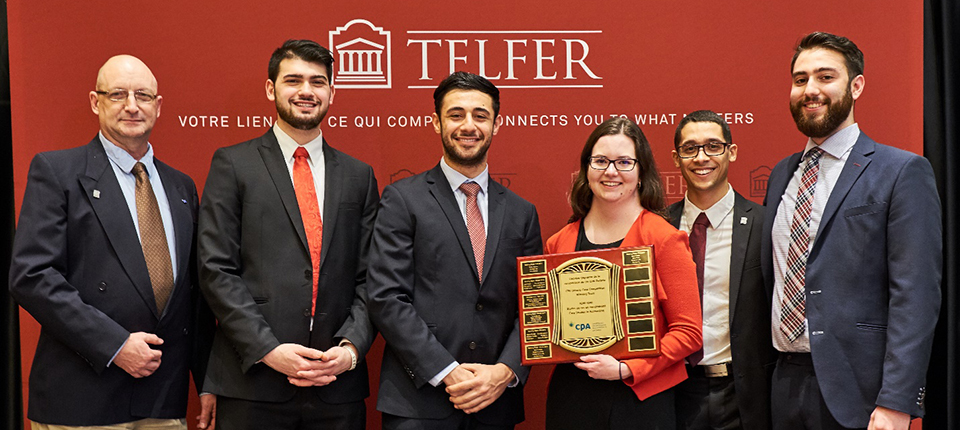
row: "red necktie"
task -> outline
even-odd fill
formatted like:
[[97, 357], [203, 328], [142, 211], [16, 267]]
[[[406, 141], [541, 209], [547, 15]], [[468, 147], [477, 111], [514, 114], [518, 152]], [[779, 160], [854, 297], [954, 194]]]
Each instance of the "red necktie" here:
[[309, 154], [303, 147], [298, 147], [294, 154], [293, 179], [296, 196], [301, 215], [310, 253], [312, 265], [312, 304], [311, 315], [315, 314], [318, 291], [319, 265], [320, 261], [323, 229], [320, 210], [312, 172], [308, 162]]
[[802, 176], [790, 230], [790, 240], [787, 259], [787, 267], [784, 279], [784, 293], [781, 304], [780, 330], [790, 342], [794, 342], [805, 330], [805, 299], [804, 295], [805, 277], [805, 271], [809, 250], [809, 238], [810, 216], [812, 210], [814, 193], [819, 171], [819, 160], [824, 152], [820, 148], [816, 147], [808, 151], [804, 156], [807, 160]]
[[[704, 281], [705, 250], [706, 242], [706, 230], [710, 223], [705, 212], [701, 212], [696, 219], [693, 226], [689, 237], [689, 241], [694, 261], [696, 266], [701, 308], [703, 303]], [[692, 365], [697, 365], [703, 358], [703, 348], [688, 356], [687, 361]]]
[[465, 182], [459, 188], [467, 197], [466, 207], [467, 225], [475, 258], [478, 274], [478, 279], [482, 280], [482, 272], [484, 259], [486, 236], [483, 219], [477, 201], [477, 195], [480, 190], [480, 185], [472, 182]]

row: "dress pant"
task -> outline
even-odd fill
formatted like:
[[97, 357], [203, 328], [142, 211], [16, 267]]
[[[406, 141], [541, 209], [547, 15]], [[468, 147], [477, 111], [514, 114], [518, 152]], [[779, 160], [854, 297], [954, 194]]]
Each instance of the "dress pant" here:
[[702, 366], [687, 366], [688, 378], [675, 387], [677, 415], [677, 428], [691, 430], [733, 430], [742, 428], [735, 389], [735, 383], [733, 375], [714, 377], [706, 377]]
[[385, 430], [513, 430], [514, 426], [504, 426], [484, 424], [478, 421], [475, 416], [467, 414], [458, 410], [445, 419], [422, 419], [401, 417], [384, 413], [382, 416], [382, 429]]
[[289, 401], [277, 403], [254, 401], [218, 396], [217, 402], [216, 421], [216, 430], [365, 430], [365, 405], [363, 401], [340, 404], [331, 404], [323, 402], [310, 388], [298, 388], [296, 395]]
[[815, 373], [811, 353], [787, 353], [781, 352], [773, 374], [771, 392], [771, 408], [774, 430], [842, 430], [847, 428], [840, 425], [834, 418], [828, 408], [822, 396]]

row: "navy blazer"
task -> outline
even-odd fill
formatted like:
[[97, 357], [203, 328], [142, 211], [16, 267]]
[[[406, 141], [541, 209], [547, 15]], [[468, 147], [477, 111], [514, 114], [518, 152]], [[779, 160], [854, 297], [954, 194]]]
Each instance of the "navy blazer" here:
[[[744, 428], [749, 429], [767, 429], [771, 428], [770, 407], [770, 386], [771, 374], [776, 361], [776, 351], [772, 346], [770, 327], [771, 299], [764, 285], [760, 267], [760, 255], [763, 215], [763, 207], [734, 192], [733, 223], [729, 279], [729, 321], [733, 374], [739, 414]], [[686, 200], [681, 200], [668, 207], [672, 225], [679, 228]]]
[[[30, 376], [28, 418], [39, 423], [81, 426], [113, 424], [147, 418], [185, 418], [191, 367], [200, 388], [214, 322], [200, 298], [196, 283], [195, 236], [197, 193], [192, 179], [155, 159], [155, 164], [169, 202], [175, 233], [178, 271], [175, 286], [163, 315], [159, 315], [135, 224], [99, 137], [95, 137], [87, 146], [36, 154], [31, 164], [13, 250], [10, 275], [10, 294], [42, 325]], [[162, 363], [151, 376], [135, 379], [118, 366], [108, 364], [132, 332], [156, 333], [165, 343], [154, 348], [162, 351]]]
[[499, 399], [475, 415], [480, 422], [497, 425], [512, 425], [524, 420], [522, 385], [529, 373], [529, 368], [522, 367], [518, 324], [517, 257], [543, 253], [538, 218], [534, 206], [491, 179], [488, 189], [488, 230], [483, 266], [483, 282], [479, 282], [469, 234], [451, 187], [438, 164], [433, 169], [385, 187], [374, 234], [369, 271], [370, 315], [386, 341], [381, 371], [378, 408], [382, 412], [403, 417], [439, 419], [447, 417], [455, 411], [443, 384], [435, 388], [427, 382], [452, 362], [490, 364], [503, 363], [510, 367], [519, 379], [521, 386], [506, 389]]
[[[923, 415], [923, 397], [926, 376], [939, 309], [942, 256], [940, 204], [930, 163], [919, 155], [877, 143], [861, 132], [827, 202], [807, 261], [805, 287], [807, 324], [817, 380], [828, 408], [838, 422], [847, 427], [867, 427], [871, 412], [879, 405], [918, 417]], [[769, 176], [764, 223], [762, 266], [768, 290], [773, 289], [772, 226], [783, 194], [791, 177], [799, 166], [802, 153], [796, 153], [778, 163]]]
[[289, 383], [285, 375], [258, 361], [281, 343], [295, 343], [324, 351], [338, 344], [339, 338], [347, 338], [357, 347], [359, 360], [356, 369], [338, 375], [337, 380], [326, 386], [307, 388], [327, 403], [335, 404], [359, 401], [370, 395], [365, 356], [377, 334], [367, 316], [365, 293], [367, 255], [379, 198], [376, 179], [370, 166], [323, 143], [325, 173], [322, 244], [316, 310], [311, 332], [311, 318], [313, 269], [297, 199], [289, 171], [273, 130], [269, 129], [261, 137], [216, 150], [205, 186], [200, 212], [198, 247], [201, 287], [219, 321], [210, 360], [206, 389], [215, 394], [255, 401], [280, 402], [294, 398], [298, 388]]

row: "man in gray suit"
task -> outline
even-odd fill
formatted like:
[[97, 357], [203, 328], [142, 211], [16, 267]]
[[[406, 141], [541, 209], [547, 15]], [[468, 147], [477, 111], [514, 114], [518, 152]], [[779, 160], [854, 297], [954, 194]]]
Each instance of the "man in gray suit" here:
[[738, 147], [733, 141], [729, 126], [718, 114], [706, 109], [687, 114], [677, 125], [673, 158], [686, 183], [686, 197], [668, 208], [673, 224], [689, 234], [702, 294], [704, 347], [702, 352], [689, 357], [687, 366], [689, 378], [678, 386], [676, 398], [679, 429], [766, 429], [770, 428], [769, 383], [775, 356], [770, 339], [769, 316], [770, 300], [764, 289], [760, 268], [760, 245], [763, 208], [738, 194], [728, 182], [728, 168], [737, 158]]
[[269, 61], [265, 97], [276, 105], [278, 118], [273, 128], [254, 139], [215, 151], [201, 202], [198, 247], [201, 287], [219, 321], [209, 367], [206, 389], [219, 395], [218, 422], [228, 429], [365, 429], [364, 398], [370, 394], [364, 357], [376, 335], [367, 315], [365, 298], [366, 258], [378, 201], [377, 183], [370, 166], [328, 145], [319, 126], [334, 98], [331, 52], [310, 40], [289, 40], [276, 50]]

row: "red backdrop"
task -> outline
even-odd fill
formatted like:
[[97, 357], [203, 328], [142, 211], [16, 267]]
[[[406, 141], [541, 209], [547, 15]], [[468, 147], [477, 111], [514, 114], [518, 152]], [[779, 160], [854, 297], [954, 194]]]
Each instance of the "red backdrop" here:
[[[263, 94], [267, 60], [272, 51], [288, 38], [310, 38], [335, 50], [337, 95], [322, 129], [330, 144], [373, 165], [381, 186], [434, 166], [441, 156], [440, 142], [427, 119], [432, 111], [432, 88], [452, 69], [483, 73], [501, 88], [502, 125], [489, 156], [491, 176], [539, 207], [544, 239], [560, 228], [570, 214], [565, 198], [582, 144], [596, 123], [611, 115], [625, 115], [638, 122], [650, 141], [671, 201], [683, 197], [682, 179], [670, 160], [674, 127], [684, 113], [703, 108], [725, 113], [740, 151], [729, 175], [736, 190], [760, 203], [768, 171], [777, 161], [802, 147], [805, 138], [797, 132], [788, 111], [789, 65], [794, 45], [801, 35], [819, 29], [851, 37], [866, 54], [866, 88], [855, 109], [863, 130], [876, 140], [922, 153], [922, 3], [890, 0], [840, 2], [816, 0], [800, 4], [735, 0], [585, 2], [572, 0], [522, 2], [499, 0], [469, 5], [444, 2], [321, 2], [315, 1], [149, 2], [33, 0], [7, 3], [9, 21], [15, 181], [18, 209], [30, 160], [37, 152], [83, 145], [98, 131], [87, 97], [100, 65], [113, 54], [128, 53], [142, 58], [156, 74], [164, 100], [162, 115], [151, 138], [159, 158], [192, 176], [202, 189], [213, 150], [262, 134], [274, 120], [276, 110]], [[544, 392], [550, 368], [535, 368], [526, 389], [527, 420], [520, 428], [543, 428]], [[21, 312], [24, 394], [39, 328], [28, 314]], [[368, 355], [375, 392], [382, 342]], [[370, 428], [380, 428], [372, 396], [368, 402]]]

